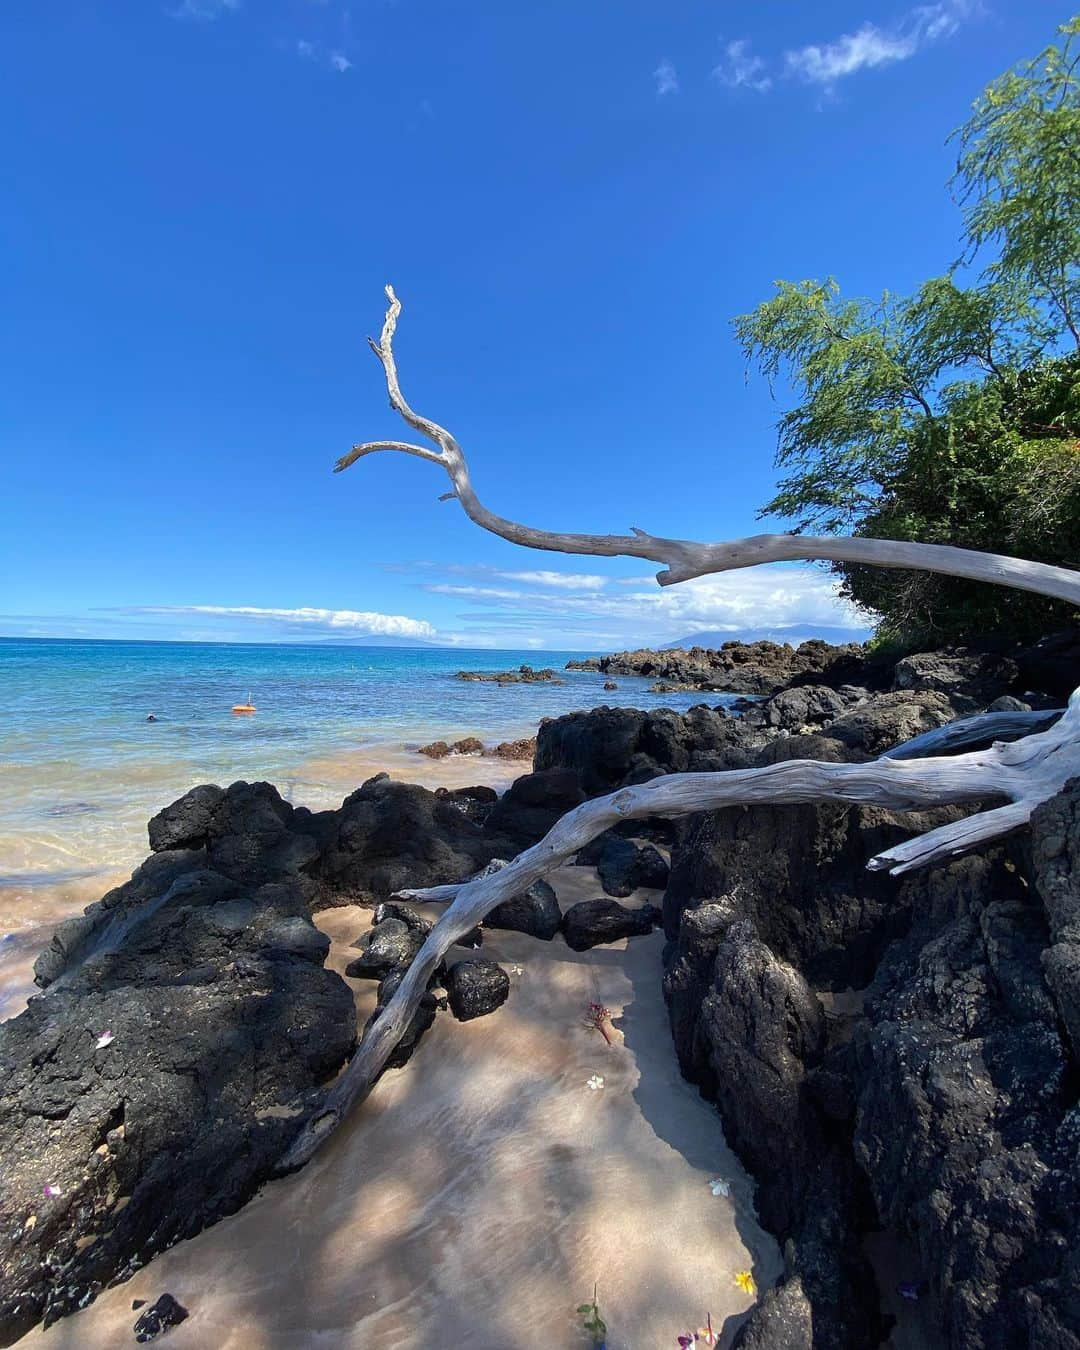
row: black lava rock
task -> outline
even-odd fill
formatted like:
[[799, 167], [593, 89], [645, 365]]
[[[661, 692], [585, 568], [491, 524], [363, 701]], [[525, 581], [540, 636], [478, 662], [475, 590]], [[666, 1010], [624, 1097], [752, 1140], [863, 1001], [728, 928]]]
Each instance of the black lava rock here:
[[577, 903], [570, 907], [563, 916], [562, 929], [567, 944], [572, 950], [583, 951], [597, 945], [614, 942], [623, 938], [648, 934], [661, 922], [661, 913], [656, 907], [649, 905], [633, 909], [626, 907], [613, 900], [599, 899]]
[[404, 923], [408, 928], [425, 936], [431, 931], [432, 924], [405, 904], [397, 901], [384, 901], [375, 906], [372, 915], [373, 927], [380, 925], [387, 919], [393, 919]]
[[458, 1020], [467, 1021], [493, 1012], [506, 1001], [510, 990], [509, 976], [497, 963], [483, 958], [459, 961], [448, 968], [443, 979], [452, 1013]]
[[596, 865], [603, 890], [609, 895], [624, 899], [640, 887], [664, 889], [668, 881], [670, 867], [653, 844], [643, 846], [608, 830], [576, 857], [580, 865]]
[[165, 1293], [139, 1317], [134, 1325], [135, 1338], [137, 1342], [144, 1343], [151, 1341], [187, 1319], [189, 1313], [171, 1294]]
[[525, 892], [499, 904], [483, 919], [483, 927], [522, 932], [546, 941], [552, 939], [559, 930], [562, 916], [555, 892], [547, 882], [539, 879]]
[[355, 945], [361, 949], [361, 955], [349, 963], [345, 970], [346, 977], [379, 979], [396, 969], [408, 966], [422, 945], [425, 935], [396, 918], [388, 918], [362, 935]]
[[526, 774], [514, 781], [491, 811], [486, 823], [486, 830], [508, 836], [513, 840], [513, 846], [504, 852], [506, 857], [542, 838], [562, 815], [586, 799], [578, 774], [568, 769], [553, 768], [545, 771]]
[[[19, 1015], [0, 1025], [0, 1151], [5, 1179], [0, 1191], [0, 1344], [10, 1344], [39, 1321], [53, 1322], [167, 1247], [238, 1209], [273, 1171], [301, 1125], [312, 1091], [338, 1071], [355, 1042], [352, 992], [338, 975], [321, 967], [327, 941], [311, 924], [310, 901], [318, 886], [284, 867], [281, 880], [247, 886], [210, 867], [206, 848], [161, 851], [77, 920], [60, 925], [38, 978], [49, 987]], [[252, 871], [262, 875], [267, 856], [254, 854]]]

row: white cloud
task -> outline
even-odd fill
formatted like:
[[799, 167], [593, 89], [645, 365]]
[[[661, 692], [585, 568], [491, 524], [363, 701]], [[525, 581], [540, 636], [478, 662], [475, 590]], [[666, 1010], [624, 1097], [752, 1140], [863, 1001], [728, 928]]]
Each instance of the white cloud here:
[[785, 54], [785, 66], [788, 72], [813, 83], [831, 86], [839, 79], [860, 71], [907, 59], [918, 49], [914, 36], [885, 32], [870, 24], [865, 24], [853, 34], [842, 36], [834, 42], [822, 45], [813, 44]]
[[809, 45], [784, 53], [784, 67], [786, 74], [829, 88], [839, 80], [863, 70], [876, 68], [908, 59], [926, 45], [955, 33], [962, 21], [974, 12], [973, 0], [943, 0], [934, 4], [919, 6], [909, 11], [894, 25], [884, 28], [868, 22], [863, 24], [853, 33], [843, 35], [831, 42]]
[[[831, 90], [838, 81], [860, 71], [878, 68], [909, 59], [927, 45], [953, 35], [965, 20], [980, 12], [980, 0], [937, 0], [937, 3], [916, 6], [903, 14], [893, 24], [882, 26], [867, 21], [853, 31], [828, 42], [812, 43], [784, 53], [777, 76], [797, 79]], [[712, 71], [714, 78], [731, 88], [767, 92], [774, 86], [774, 78], [765, 59], [753, 53], [747, 38], [726, 42], [722, 61]]]
[[816, 625], [866, 631], [867, 619], [839, 598], [836, 579], [818, 567], [778, 565], [699, 578], [670, 588], [660, 588], [651, 576], [622, 579], [614, 592], [581, 594], [547, 591], [506, 590], [484, 586], [433, 584], [423, 587], [429, 593], [458, 597], [474, 608], [458, 618], [477, 624], [470, 632], [498, 634], [503, 639], [528, 633], [545, 632], [550, 645], [573, 645], [573, 638], [586, 639], [586, 645], [633, 645], [668, 640], [705, 629], [777, 628], [794, 625]]
[[604, 576], [593, 574], [563, 573], [551, 570], [535, 570], [537, 571], [501, 572], [496, 574], [507, 580], [568, 590], [583, 590], [592, 591], [602, 589], [608, 580]]
[[656, 83], [656, 91], [658, 99], [670, 94], [677, 94], [680, 89], [677, 73], [674, 66], [670, 60], [663, 59], [654, 71], [653, 76]]
[[767, 92], [772, 86], [772, 78], [766, 74], [766, 62], [749, 51], [750, 44], [745, 38], [727, 42], [724, 51], [724, 59], [713, 70], [713, 77], [731, 88], [747, 88], [760, 93]]
[[234, 12], [240, 8], [240, 0], [183, 0], [175, 9], [168, 11], [171, 17], [179, 19], [214, 20], [229, 12]]
[[603, 589], [610, 579], [600, 574], [562, 572], [554, 569], [507, 570], [484, 564], [467, 564], [421, 560], [384, 564], [384, 569], [391, 572], [451, 575], [487, 584], [494, 580], [505, 581], [570, 591], [594, 591]]
[[684, 631], [707, 627], [779, 626], [800, 623], [818, 623], [859, 628], [867, 622], [839, 598], [836, 580], [818, 568], [773, 568], [731, 572], [696, 579], [654, 592], [630, 592], [625, 601], [647, 608], [666, 624]]
[[340, 73], [345, 73], [354, 65], [347, 57], [337, 50], [326, 51], [321, 45], [302, 38], [296, 42], [296, 52], [304, 60], [315, 61], [328, 65]]
[[525, 592], [520, 591], [478, 586], [439, 583], [426, 585], [422, 588], [430, 594], [434, 594], [482, 600], [520, 600], [528, 598]]
[[353, 632], [371, 635], [428, 638], [435, 637], [435, 630], [429, 622], [399, 615], [391, 615], [370, 611], [336, 610], [309, 607], [287, 608], [248, 606], [184, 605], [180, 606], [145, 606], [125, 607], [121, 612], [128, 614], [178, 616], [193, 615], [247, 622], [263, 622], [275, 627], [332, 632]]

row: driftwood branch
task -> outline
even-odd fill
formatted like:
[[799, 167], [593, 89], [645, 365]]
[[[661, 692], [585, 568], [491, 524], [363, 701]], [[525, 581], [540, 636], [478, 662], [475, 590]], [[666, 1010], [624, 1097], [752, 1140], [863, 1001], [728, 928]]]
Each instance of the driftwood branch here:
[[[1002, 805], [939, 828], [878, 855], [869, 866], [899, 873], [940, 861], [1025, 824], [1036, 806], [1058, 792], [1069, 778], [1080, 775], [1080, 694], [1077, 690], [1057, 724], [1024, 739], [945, 758], [883, 758], [863, 764], [837, 764], [795, 760], [747, 770], [667, 775], [584, 803], [562, 817], [545, 838], [499, 870], [489, 870], [464, 883], [412, 892], [414, 899], [450, 901], [376, 1023], [369, 1030], [348, 1067], [304, 1125], [280, 1166], [286, 1172], [306, 1162], [375, 1082], [393, 1048], [408, 1027], [421, 997], [447, 950], [501, 902], [523, 892], [614, 824], [651, 816], [676, 817], [731, 805], [843, 802], [902, 810], [1005, 799]], [[944, 546], [866, 539], [825, 539], [773, 534], [711, 544], [658, 538], [636, 529], [628, 537], [554, 533], [509, 521], [487, 510], [475, 495], [461, 448], [448, 430], [413, 411], [401, 392], [391, 343], [402, 306], [388, 286], [389, 307], [379, 343], [370, 343], [384, 368], [391, 404], [407, 423], [436, 445], [437, 449], [391, 441], [361, 443], [337, 463], [338, 471], [376, 450], [398, 450], [442, 465], [466, 514], [481, 527], [523, 546], [575, 554], [643, 557], [666, 565], [657, 580], [669, 584], [704, 574], [779, 560], [832, 560], [921, 569], [1002, 584], [1080, 603], [1080, 572]], [[954, 734], [953, 746], [963, 741], [963, 731]]]
[[1080, 604], [1080, 571], [949, 546], [902, 541], [844, 537], [820, 537], [791, 534], [763, 534], [739, 539], [708, 543], [658, 537], [636, 528], [627, 535], [601, 535], [549, 531], [516, 522], [495, 514], [482, 504], [472, 485], [469, 469], [459, 443], [447, 429], [414, 411], [402, 395], [392, 344], [402, 307], [391, 286], [386, 288], [389, 305], [379, 342], [368, 339], [384, 370], [391, 405], [413, 429], [433, 442], [438, 449], [395, 441], [377, 441], [358, 444], [334, 465], [338, 473], [366, 455], [390, 449], [442, 465], [465, 512], [478, 526], [514, 543], [534, 549], [592, 556], [630, 556], [664, 564], [656, 579], [664, 586], [704, 575], [780, 561], [834, 561], [930, 571], [1008, 586]]
[[283, 1160], [282, 1170], [291, 1170], [307, 1161], [353, 1106], [369, 1092], [395, 1045], [410, 1023], [420, 998], [448, 949], [500, 903], [520, 893], [565, 862], [605, 830], [624, 821], [655, 816], [676, 817], [732, 805], [813, 803], [831, 801], [904, 810], [1006, 797], [1006, 805], [945, 826], [876, 856], [869, 866], [897, 874], [947, 858], [1026, 823], [1035, 807], [1059, 791], [1069, 778], [1080, 774], [1080, 691], [1058, 723], [1049, 730], [1017, 742], [950, 758], [841, 764], [796, 760], [745, 770], [671, 774], [588, 801], [561, 817], [545, 838], [499, 870], [480, 875], [457, 888], [439, 887], [411, 893], [416, 899], [445, 900], [454, 889], [452, 903], [430, 933], [400, 985], [316, 1114], [308, 1121]]

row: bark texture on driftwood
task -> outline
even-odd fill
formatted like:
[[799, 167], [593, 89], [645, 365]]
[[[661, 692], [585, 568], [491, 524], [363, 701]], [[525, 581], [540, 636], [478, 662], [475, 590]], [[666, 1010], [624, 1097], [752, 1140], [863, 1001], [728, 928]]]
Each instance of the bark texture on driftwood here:
[[[1004, 804], [919, 836], [872, 858], [870, 867], [899, 873], [940, 861], [1025, 824], [1036, 806], [1054, 796], [1071, 777], [1080, 776], [1080, 694], [1078, 690], [1055, 725], [1021, 740], [946, 758], [910, 758], [910, 754], [940, 749], [948, 737], [934, 733], [906, 746], [907, 756], [897, 754], [864, 764], [837, 764], [795, 760], [748, 770], [668, 775], [582, 804], [562, 817], [545, 838], [502, 868], [456, 886], [411, 892], [414, 899], [451, 901], [376, 1023], [369, 1030], [350, 1063], [282, 1160], [282, 1172], [304, 1164], [372, 1087], [448, 948], [504, 900], [523, 892], [615, 823], [649, 816], [679, 816], [736, 804], [784, 804], [834, 801], [904, 810], [1004, 798]], [[714, 572], [780, 560], [832, 560], [921, 569], [1006, 585], [1080, 603], [1080, 573], [1069, 569], [950, 547], [883, 540], [771, 535], [714, 543], [662, 539], [637, 529], [625, 536], [549, 532], [511, 521], [487, 510], [475, 494], [461, 447], [446, 429], [413, 411], [401, 391], [392, 344], [402, 305], [388, 286], [389, 306], [379, 342], [370, 342], [384, 369], [391, 405], [409, 425], [433, 442], [437, 449], [396, 441], [359, 443], [334, 466], [339, 472], [366, 455], [386, 449], [410, 454], [443, 466], [465, 512], [479, 526], [525, 547], [577, 554], [642, 557], [667, 565], [657, 578], [662, 586]], [[970, 727], [955, 735], [953, 746], [969, 742]]]

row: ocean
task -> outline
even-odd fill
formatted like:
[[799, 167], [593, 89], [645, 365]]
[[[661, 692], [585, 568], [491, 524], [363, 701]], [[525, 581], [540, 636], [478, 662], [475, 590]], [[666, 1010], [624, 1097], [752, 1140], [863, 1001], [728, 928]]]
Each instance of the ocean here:
[[[269, 780], [292, 802], [318, 808], [336, 805], [366, 778], [381, 770], [428, 785], [482, 783], [502, 787], [529, 767], [527, 763], [466, 756], [434, 761], [416, 752], [428, 740], [477, 736], [487, 744], [534, 734], [540, 719], [602, 704], [685, 709], [696, 703], [727, 701], [723, 695], [651, 694], [645, 679], [619, 677], [617, 691], [603, 691], [603, 675], [561, 669], [577, 652], [355, 647], [344, 645], [267, 645], [0, 639], [0, 1017], [16, 1012], [27, 991], [29, 966], [57, 920], [79, 910], [129, 873], [147, 853], [146, 820], [197, 783]], [[563, 684], [500, 685], [455, 680], [459, 669], [503, 670], [525, 665], [554, 667]], [[258, 709], [253, 716], [234, 716], [230, 708], [250, 697]]]

